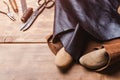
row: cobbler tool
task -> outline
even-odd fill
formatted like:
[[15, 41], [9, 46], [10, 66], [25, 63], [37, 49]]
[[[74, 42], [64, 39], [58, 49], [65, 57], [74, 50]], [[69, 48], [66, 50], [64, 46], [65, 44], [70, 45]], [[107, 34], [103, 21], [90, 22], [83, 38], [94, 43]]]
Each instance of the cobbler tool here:
[[20, 0], [22, 9], [22, 12], [23, 14], [21, 18], [21, 21], [24, 23], [29, 19], [33, 12], [33, 8], [29, 7], [28, 9], [27, 6], [26, 0]]
[[49, 9], [53, 7], [55, 2], [52, 0], [38, 0], [39, 7], [35, 10], [31, 16], [25, 24], [24, 23], [22, 27], [21, 27], [20, 31], [25, 31], [30, 28], [30, 27], [36, 19], [45, 9]]
[[20, 0], [22, 9], [22, 13], [24, 14], [24, 13], [27, 9], [27, 5], [26, 0]]
[[10, 11], [10, 9], [8, 5], [4, 0], [3, 2], [7, 7], [8, 12], [6, 12], [0, 11], [0, 13], [1, 13], [7, 16], [13, 21], [15, 21], [16, 20], [13, 15]]
[[16, 1], [17, 0], [9, 0], [11, 6], [15, 13], [18, 13], [18, 7]]
[[24, 23], [29, 19], [33, 12], [33, 8], [29, 8], [25, 10], [23, 16], [21, 17], [21, 21]]

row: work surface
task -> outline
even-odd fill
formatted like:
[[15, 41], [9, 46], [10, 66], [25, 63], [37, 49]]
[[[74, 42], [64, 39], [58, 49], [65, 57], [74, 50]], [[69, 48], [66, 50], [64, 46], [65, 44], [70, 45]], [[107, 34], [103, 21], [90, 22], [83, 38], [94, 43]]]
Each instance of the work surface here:
[[[38, 17], [34, 24], [28, 29], [30, 30], [24, 31], [26, 32], [20, 31], [20, 29], [23, 24], [21, 21], [22, 14], [21, 3], [20, 5], [20, 0], [16, 0], [17, 2], [18, 7], [19, 11], [19, 13], [14, 13], [14, 12], [11, 8], [10, 4], [9, 4], [9, 0], [4, 0], [5, 1], [8, 3], [10, 7], [11, 14], [12, 12], [16, 20], [15, 22], [14, 20], [14, 22], [9, 19], [6, 15], [0, 13], [0, 42], [42, 42], [46, 41], [45, 38], [45, 36], [52, 32], [53, 20], [54, 13], [53, 10], [55, 9], [51, 8], [53, 9], [48, 9], [44, 10], [42, 14]], [[36, 10], [38, 6], [37, 1], [38, 0], [26, 0], [28, 5], [26, 6], [31, 7], [32, 7], [34, 11]], [[7, 7], [3, 2], [3, 0], [1, 0], [0, 1], [0, 10], [3, 11], [7, 12]]]
[[113, 66], [105, 71], [104, 73], [98, 73], [91, 71], [87, 70], [78, 64], [72, 65], [73, 66], [69, 69], [63, 72], [61, 71], [55, 66], [54, 61], [54, 56], [48, 48], [46, 44], [1, 44], [0, 47], [0, 80], [120, 80], [120, 72], [119, 68], [120, 66]]
[[[54, 8], [50, 9], [51, 10], [46, 10], [42, 13], [31, 27], [30, 29], [24, 32], [20, 31], [20, 27], [23, 23], [20, 20], [20, 18], [22, 14], [20, 6], [20, 2], [17, 0], [16, 0], [19, 7], [19, 12], [18, 14], [14, 13], [15, 17], [17, 21], [14, 22], [12, 21], [6, 16], [2, 14], [0, 14], [0, 43], [1, 41], [0, 48], [0, 80], [120, 80], [120, 68], [119, 63], [114, 65], [115, 66], [110, 67], [106, 70], [103, 72], [99, 73], [88, 70], [78, 64], [73, 64], [69, 69], [65, 71], [61, 71], [55, 66], [54, 61], [55, 56], [52, 53], [49, 49], [47, 45], [45, 37], [49, 34], [52, 33], [53, 28]], [[36, 0], [27, 0], [28, 6], [34, 7], [36, 10], [37, 5]], [[2, 5], [2, 0], [0, 0], [1, 5], [0, 6], [0, 10], [6, 10], [6, 6], [5, 8], [3, 3]], [[11, 43], [6, 43], [6, 42], [10, 42]]]

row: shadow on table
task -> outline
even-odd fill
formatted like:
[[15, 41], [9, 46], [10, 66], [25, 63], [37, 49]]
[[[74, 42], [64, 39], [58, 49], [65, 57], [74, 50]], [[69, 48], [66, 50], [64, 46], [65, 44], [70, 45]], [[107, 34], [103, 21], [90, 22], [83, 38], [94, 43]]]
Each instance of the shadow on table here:
[[109, 76], [110, 75], [114, 75], [120, 73], [120, 62], [118, 62], [114, 64], [109, 66], [109, 67], [99, 73], [101, 73]]

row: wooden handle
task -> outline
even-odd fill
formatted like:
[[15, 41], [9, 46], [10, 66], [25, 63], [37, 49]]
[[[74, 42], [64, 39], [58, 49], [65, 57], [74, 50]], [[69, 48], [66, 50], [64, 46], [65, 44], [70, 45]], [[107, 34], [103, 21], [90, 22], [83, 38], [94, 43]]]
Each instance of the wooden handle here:
[[18, 13], [18, 7], [16, 1], [17, 0], [9, 0], [11, 6], [14, 11], [14, 12]]
[[25, 23], [30, 17], [31, 16], [33, 12], [33, 8], [29, 8], [26, 10], [25, 11], [21, 19], [21, 21]]

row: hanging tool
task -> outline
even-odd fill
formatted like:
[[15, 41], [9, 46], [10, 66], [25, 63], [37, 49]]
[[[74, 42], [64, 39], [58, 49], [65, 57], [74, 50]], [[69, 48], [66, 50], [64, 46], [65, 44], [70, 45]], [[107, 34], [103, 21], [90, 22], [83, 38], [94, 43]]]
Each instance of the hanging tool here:
[[40, 14], [46, 9], [51, 9], [49, 8], [53, 7], [55, 2], [52, 0], [38, 0], [39, 7], [34, 11], [32, 15], [25, 24], [21, 27], [20, 31], [25, 31], [30, 28], [30, 27], [39, 15]]
[[26, 0], [20, 0], [22, 9], [22, 13], [24, 14], [24, 13], [27, 9], [27, 5]]
[[15, 21], [16, 20], [13, 15], [10, 11], [10, 9], [8, 5], [4, 0], [3, 2], [7, 7], [8, 12], [6, 12], [0, 11], [0, 13], [7, 15], [12, 21]]
[[18, 13], [18, 7], [16, 1], [17, 0], [9, 0], [11, 6], [15, 13]]

